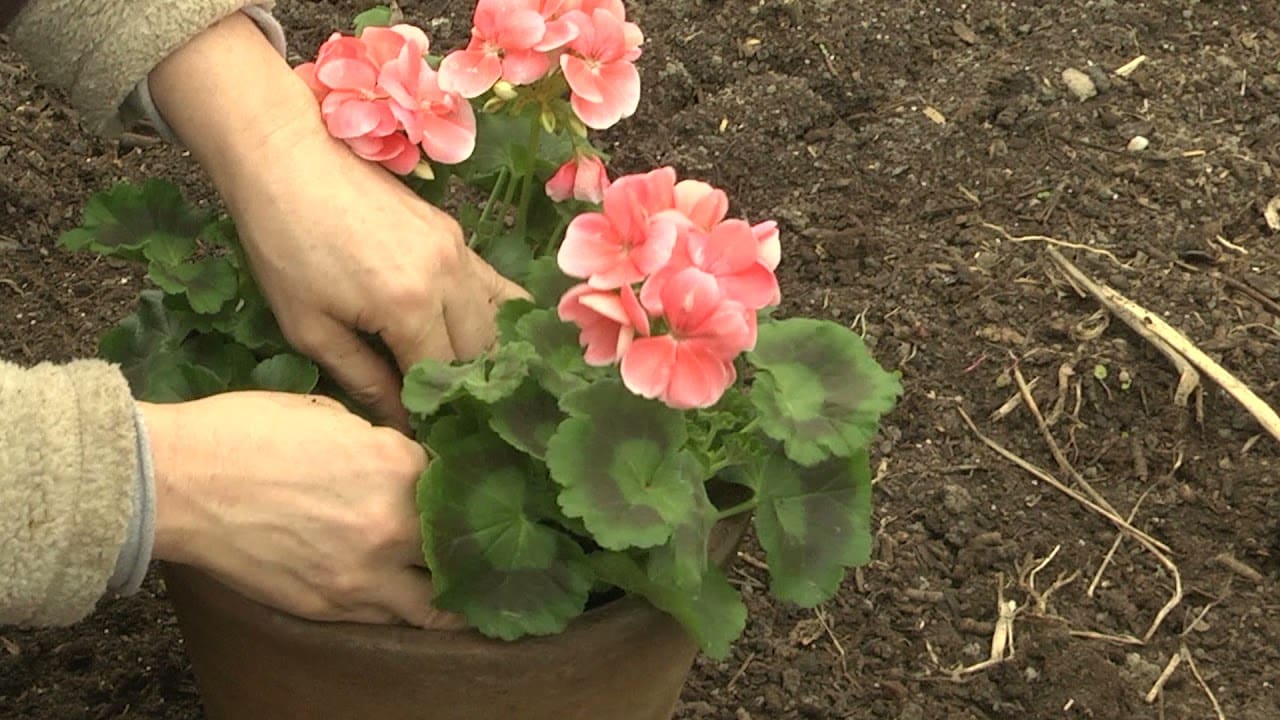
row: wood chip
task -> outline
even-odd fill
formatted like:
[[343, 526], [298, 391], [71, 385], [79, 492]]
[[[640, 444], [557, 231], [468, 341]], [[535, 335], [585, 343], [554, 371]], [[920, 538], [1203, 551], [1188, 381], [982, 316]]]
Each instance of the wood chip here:
[[21, 654], [21, 651], [19, 647], [16, 643], [4, 636], [0, 636], [0, 647], [1, 647], [12, 656], [17, 656]]
[[1113, 71], [1115, 75], [1127, 78], [1140, 66], [1148, 60], [1147, 55], [1140, 55], [1122, 66]]
[[941, 112], [931, 106], [926, 106], [923, 110], [924, 115], [937, 125], [942, 125], [946, 123], [946, 118]]
[[957, 19], [952, 24], [952, 31], [965, 43], [971, 45], [977, 44], [979, 39], [975, 32], [963, 22]]
[[1252, 582], [1260, 584], [1265, 582], [1265, 578], [1260, 572], [1239, 560], [1229, 553], [1222, 553], [1211, 559], [1216, 563], [1241, 576]]
[[1264, 216], [1268, 226], [1273, 232], [1280, 232], [1280, 194], [1269, 201], [1264, 210]]

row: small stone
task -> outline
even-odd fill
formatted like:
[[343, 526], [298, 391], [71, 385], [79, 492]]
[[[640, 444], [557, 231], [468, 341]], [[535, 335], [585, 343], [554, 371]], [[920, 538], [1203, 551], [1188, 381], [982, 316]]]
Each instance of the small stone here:
[[1112, 84], [1111, 80], [1106, 71], [1096, 65], [1090, 65], [1085, 68], [1085, 72], [1093, 82], [1096, 88], [1099, 93], [1107, 93], [1111, 88]]
[[1068, 68], [1062, 72], [1062, 81], [1067, 88], [1076, 98], [1082, 102], [1094, 97], [1098, 94], [1097, 87], [1089, 75], [1075, 68]]
[[1150, 141], [1144, 136], [1140, 135], [1136, 135], [1129, 140], [1126, 147], [1129, 152], [1140, 152], [1148, 148]]

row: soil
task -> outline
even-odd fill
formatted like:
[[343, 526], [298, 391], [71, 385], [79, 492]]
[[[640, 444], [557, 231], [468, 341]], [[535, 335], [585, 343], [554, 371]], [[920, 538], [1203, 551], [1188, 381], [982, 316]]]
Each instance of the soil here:
[[[753, 613], [746, 634], [726, 662], [698, 661], [676, 715], [680, 720], [727, 719], [1280, 718], [1280, 631], [1277, 444], [1237, 403], [1209, 381], [1185, 408], [1173, 402], [1179, 374], [1153, 346], [1075, 291], [1046, 254], [1055, 245], [1089, 274], [1158, 313], [1270, 402], [1280, 399], [1280, 251], [1262, 209], [1280, 190], [1280, 13], [1274, 3], [1071, 0], [1056, 3], [824, 0], [632, 0], [631, 13], [649, 35], [641, 67], [646, 91], [639, 114], [607, 136], [617, 169], [634, 172], [665, 163], [727, 189], [741, 215], [780, 220], [787, 250], [782, 272], [786, 311], [840, 320], [863, 332], [883, 364], [901, 370], [908, 392], [877, 447], [876, 556], [818, 611], [783, 606], [767, 597], [758, 548], [749, 542], [734, 573]], [[61, 360], [93, 352], [95, 338], [134, 301], [140, 280], [132, 269], [63, 252], [53, 240], [74, 223], [87, 195], [119, 178], [170, 177], [202, 200], [212, 196], [202, 172], [172, 147], [98, 140], [80, 130], [61, 96], [39, 85], [0, 40], [0, 355], [15, 361]], [[0, 718], [201, 718], [199, 700], [162, 587], [154, 578], [137, 597], [103, 602], [97, 615], [71, 629], [0, 631]], [[1113, 506], [1136, 526], [1166, 544], [1181, 580], [1182, 600], [1147, 638], [1156, 614], [1175, 592], [1173, 572], [1131, 538], [1119, 544], [1093, 593], [1087, 590], [1117, 537], [1113, 524], [991, 449], [961, 418], [963, 408], [991, 442], [1072, 484], [1025, 405], [991, 418], [1018, 390], [1013, 367], [1024, 375], [1065, 461]], [[284, 2], [278, 12], [303, 55], [360, 8], [358, 2]], [[430, 27], [437, 48], [465, 40], [469, 1], [402, 2], [410, 18]], [[1011, 603], [1012, 656], [987, 666], [1003, 602]], [[1098, 94], [1080, 101], [1062, 81], [1067, 67], [1085, 72]], [[1143, 700], [1172, 656], [1187, 654], [1151, 703]], [[1143, 54], [1149, 58], [1125, 77], [1111, 72]], [[1136, 135], [1150, 142], [1143, 150], [1126, 149]]]

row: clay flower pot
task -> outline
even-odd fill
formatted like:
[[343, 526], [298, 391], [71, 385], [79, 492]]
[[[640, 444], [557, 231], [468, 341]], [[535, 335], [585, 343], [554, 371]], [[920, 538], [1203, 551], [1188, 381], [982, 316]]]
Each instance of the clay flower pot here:
[[[165, 564], [163, 572], [178, 618], [209, 720], [669, 720], [698, 648], [676, 621], [639, 598], [629, 597], [597, 607], [574, 620], [562, 634], [511, 642], [489, 639], [473, 631], [429, 631], [406, 627], [310, 622], [250, 601], [204, 573], [188, 566]], [[747, 526], [747, 514], [721, 522], [712, 534], [711, 557], [722, 566], [731, 556]]]

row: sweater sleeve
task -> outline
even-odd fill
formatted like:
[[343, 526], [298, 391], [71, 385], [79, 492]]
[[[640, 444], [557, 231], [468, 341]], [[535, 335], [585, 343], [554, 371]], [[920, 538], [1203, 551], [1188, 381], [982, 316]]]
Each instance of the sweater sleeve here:
[[[71, 102], [83, 115], [91, 131], [106, 135], [117, 134], [136, 117], [130, 117], [128, 100], [137, 98], [137, 91], [155, 65], [188, 40], [225, 17], [250, 7], [271, 9], [274, 0], [31, 0], [8, 29], [13, 46], [22, 54], [43, 81], [68, 91]], [[262, 26], [261, 18], [252, 16]]]
[[135, 516], [136, 488], [140, 471], [134, 403], [127, 383], [116, 367], [100, 361], [88, 360], [62, 365], [42, 364], [28, 370], [0, 361], [0, 625], [60, 625], [74, 623], [89, 613], [107, 588]]

